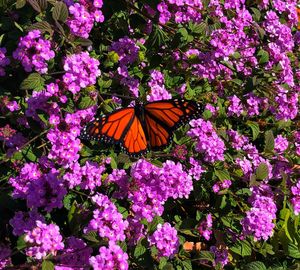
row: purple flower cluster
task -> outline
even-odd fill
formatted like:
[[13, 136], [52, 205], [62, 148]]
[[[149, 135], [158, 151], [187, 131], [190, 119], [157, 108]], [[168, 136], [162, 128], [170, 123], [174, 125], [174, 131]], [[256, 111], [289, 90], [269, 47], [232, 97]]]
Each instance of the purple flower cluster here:
[[256, 96], [252, 93], [250, 93], [246, 95], [247, 100], [246, 101], [246, 108], [248, 116], [252, 117], [258, 115], [259, 115], [260, 111], [259, 110], [264, 108], [265, 107], [267, 103], [267, 99], [265, 98], [261, 98]]
[[206, 239], [207, 241], [211, 239], [210, 238], [212, 233], [212, 228], [213, 224], [212, 215], [210, 214], [209, 213], [206, 217], [206, 219], [200, 222], [198, 229], [200, 235]]
[[85, 110], [80, 110], [72, 114], [70, 113], [66, 114], [65, 118], [63, 120], [60, 114], [54, 114], [50, 115], [50, 121], [54, 126], [47, 134], [47, 138], [51, 143], [52, 147], [47, 157], [52, 160], [56, 160], [57, 163], [66, 167], [69, 167], [75, 162], [79, 159], [79, 152], [81, 148], [80, 140], [77, 138], [80, 134], [82, 120], [89, 121], [94, 117], [95, 111], [95, 107], [91, 107]]
[[241, 100], [235, 95], [233, 96], [228, 98], [229, 102], [230, 100], [230, 105], [228, 107], [228, 116], [234, 116], [232, 115], [240, 116], [243, 112], [243, 107], [241, 103]]
[[259, 187], [251, 187], [252, 194], [249, 200], [252, 206], [250, 210], [246, 212], [246, 218], [242, 219], [241, 223], [243, 227], [243, 233], [246, 235], [253, 235], [256, 241], [261, 239], [266, 240], [273, 235], [273, 230], [275, 226], [272, 220], [276, 219], [276, 214], [277, 208], [273, 197], [273, 193], [271, 189], [268, 185], [263, 184]]
[[12, 185], [13, 189], [13, 194], [12, 194], [14, 198], [19, 198], [26, 199], [27, 195], [29, 192], [29, 185], [34, 181], [38, 180], [41, 176], [42, 174], [38, 165], [39, 164], [31, 163], [25, 163], [23, 167], [22, 167], [18, 176], [16, 177], [11, 177], [8, 182]]
[[42, 173], [38, 165], [34, 163], [27, 163], [21, 168], [19, 176], [10, 178], [9, 182], [13, 188], [13, 197], [18, 198], [27, 199], [27, 205], [29, 208], [34, 207], [43, 207], [46, 211], [50, 212], [54, 208], [61, 208], [63, 204], [62, 203], [63, 198], [67, 192], [60, 178], [58, 178], [58, 172], [54, 170], [47, 173]]
[[2, 244], [0, 244], [0, 269], [5, 269], [5, 267], [9, 266], [11, 263], [11, 257], [10, 259], [11, 253], [12, 253], [10, 248]]
[[294, 184], [294, 186], [291, 187], [291, 193], [292, 195], [291, 202], [293, 206], [294, 213], [295, 215], [299, 215], [300, 211], [300, 181], [299, 179], [295, 186]]
[[104, 22], [104, 17], [102, 13], [101, 9], [103, 5], [103, 0], [96, 0], [90, 1], [84, 0], [80, 0], [79, 3], [74, 3], [69, 6], [69, 12], [71, 15], [67, 21], [67, 23], [70, 28], [72, 34], [84, 38], [88, 38], [91, 31], [93, 27], [95, 22]]
[[196, 151], [204, 155], [204, 160], [208, 162], [212, 163], [219, 160], [224, 160], [224, 156], [225, 146], [224, 142], [220, 139], [215, 130], [211, 122], [200, 119], [190, 120], [191, 129], [186, 134], [196, 140]]
[[278, 153], [282, 153], [288, 148], [289, 144], [288, 140], [284, 137], [282, 135], [278, 135], [275, 139], [274, 142], [275, 146], [274, 144], [274, 150], [278, 152]]
[[150, 73], [151, 78], [149, 82], [148, 81], [148, 85], [150, 88], [150, 92], [148, 96], [147, 94], [147, 101], [152, 101], [161, 100], [170, 99], [173, 97], [172, 96], [167, 90], [164, 85], [164, 74], [157, 70], [152, 70]]
[[34, 209], [27, 213], [19, 211], [18, 211], [10, 221], [9, 223], [13, 228], [13, 234], [17, 236], [19, 236], [32, 230], [36, 225], [36, 221], [40, 221], [44, 223], [45, 221], [44, 217], [40, 214], [38, 213], [36, 209]]
[[9, 58], [7, 58], [5, 54], [7, 53], [6, 48], [1, 48], [0, 46], [0, 77], [5, 76], [6, 74], [4, 67], [5, 68], [8, 64], [9, 66], [10, 62]]
[[228, 130], [227, 133], [229, 137], [231, 146], [236, 150], [241, 150], [243, 146], [249, 143], [249, 139], [245, 136], [244, 135], [240, 135], [237, 131], [230, 129], [232, 130]]
[[27, 198], [27, 205], [29, 208], [34, 207], [42, 207], [48, 212], [52, 211], [55, 208], [61, 208], [63, 205], [62, 201], [67, 192], [60, 178], [58, 178], [58, 172], [49, 172], [48, 174], [44, 174], [39, 178], [34, 181], [32, 181], [28, 187]]
[[128, 87], [129, 91], [136, 97], [140, 96], [139, 95], [139, 87], [140, 83], [139, 80], [130, 75], [126, 66], [120, 66], [117, 70], [118, 74], [120, 77], [120, 84], [124, 86]]
[[87, 87], [96, 83], [96, 79], [100, 76], [101, 73], [98, 67], [100, 63], [97, 59], [90, 57], [88, 52], [83, 52], [71, 55], [67, 57], [64, 62], [64, 70], [67, 72], [63, 76], [63, 80], [68, 90], [74, 94], [80, 91], [81, 88]]
[[91, 257], [89, 261], [91, 266], [96, 270], [109, 269], [114, 269], [127, 270], [128, 268], [128, 255], [117, 245], [113, 242], [109, 242], [109, 246], [107, 247], [102, 246], [99, 250], [99, 255]]
[[181, 164], [168, 160], [164, 163], [162, 168], [158, 168], [145, 160], [140, 160], [132, 166], [131, 175], [134, 180], [135, 189], [130, 191], [128, 197], [132, 202], [132, 210], [135, 214], [135, 218], [141, 219], [146, 218], [150, 223], [155, 215], [162, 215], [164, 202], [169, 198], [177, 199], [178, 198], [188, 197], [193, 188], [192, 178], [184, 171]]
[[178, 238], [176, 229], [172, 227], [169, 223], [164, 223], [163, 225], [158, 223], [156, 231], [152, 234], [152, 235], [148, 237], [149, 244], [156, 247], [158, 251], [158, 257], [173, 257], [178, 250], [179, 246], [179, 240]]
[[220, 181], [214, 184], [212, 188], [214, 193], [217, 193], [222, 190], [226, 189], [230, 187], [232, 183], [231, 180], [230, 180], [224, 179], [226, 180]]
[[18, 47], [13, 53], [13, 57], [21, 62], [26, 72], [30, 72], [34, 70], [42, 74], [47, 73], [48, 71], [48, 66], [47, 62], [55, 57], [55, 52], [51, 48], [51, 42], [42, 38], [40, 30], [32, 30], [25, 36], [20, 38], [19, 42]]
[[159, 17], [159, 21], [161, 24], [165, 24], [172, 18], [174, 19], [176, 23], [185, 23], [190, 21], [199, 22], [201, 21], [201, 13], [199, 12], [203, 7], [202, 1], [198, 0], [181, 0], [177, 1], [171, 0], [161, 1], [157, 6], [157, 9], [160, 13]]
[[251, 174], [255, 173], [255, 171], [259, 166], [262, 163], [266, 164], [268, 168], [268, 175], [266, 178], [266, 180], [270, 179], [273, 175], [272, 164], [271, 166], [270, 161], [264, 158], [260, 155], [258, 150], [253, 144], [249, 142], [249, 140], [246, 136], [242, 136], [238, 134], [239, 133], [233, 130], [229, 130], [228, 133], [231, 145], [232, 145], [234, 149], [244, 151], [244, 156], [241, 158], [239, 157], [235, 159], [235, 164], [241, 168], [243, 172], [245, 180], [249, 180], [251, 175]]
[[287, 121], [288, 120], [293, 119], [297, 116], [298, 112], [298, 97], [299, 97], [298, 93], [291, 91], [289, 91], [278, 85], [277, 90], [277, 94], [275, 98], [276, 106], [276, 107], [272, 106], [271, 108], [271, 112], [275, 114], [277, 120], [283, 120]]
[[125, 232], [128, 226], [128, 221], [124, 221], [122, 215], [118, 211], [115, 205], [111, 202], [107, 196], [98, 193], [92, 197], [92, 201], [97, 205], [97, 209], [93, 211], [93, 218], [85, 229], [85, 232], [93, 231], [97, 231], [101, 237], [106, 238], [110, 241], [116, 242], [117, 241], [124, 241], [126, 237]]
[[124, 169], [114, 169], [111, 174], [110, 173], [106, 179], [107, 184], [108, 183], [114, 183], [119, 187], [118, 191], [115, 191], [113, 195], [116, 198], [120, 198], [124, 199], [128, 195], [129, 187], [129, 177]]
[[68, 172], [62, 177], [66, 181], [69, 188], [73, 188], [78, 185], [83, 189], [88, 189], [92, 191], [96, 189], [97, 187], [101, 186], [102, 180], [102, 175], [105, 170], [105, 165], [96, 163], [95, 162], [87, 161], [84, 166], [81, 167], [79, 163], [77, 162], [73, 163], [70, 167]]
[[125, 37], [121, 38], [117, 41], [113, 42], [110, 48], [110, 51], [113, 52], [117, 53], [118, 56], [119, 66], [117, 69], [118, 75], [120, 77], [120, 81], [121, 85], [127, 86], [130, 91], [134, 96], [138, 97], [139, 89], [139, 80], [130, 75], [128, 71], [127, 65], [130, 65], [134, 63], [138, 60], [140, 48], [136, 45], [135, 41], [131, 39], [128, 37]]
[[92, 248], [88, 247], [84, 241], [80, 239], [76, 238], [72, 236], [73, 237], [69, 237], [66, 241], [65, 248], [61, 251], [62, 255], [58, 257], [58, 261], [57, 261], [55, 266], [55, 270], [70, 270], [75, 268], [76, 269], [87, 269], [89, 265], [89, 260], [91, 256], [92, 250]]
[[200, 180], [202, 173], [206, 172], [206, 171], [202, 166], [200, 162], [192, 157], [190, 157], [189, 162], [191, 166], [191, 167], [188, 172], [190, 173], [188, 174], [196, 180]]
[[20, 150], [20, 149], [27, 141], [27, 140], [23, 135], [22, 133], [18, 132], [14, 134], [5, 141], [5, 146], [8, 147], [7, 154], [8, 157], [11, 157], [15, 152]]
[[26, 248], [26, 255], [37, 259], [41, 259], [45, 257], [50, 254], [56, 255], [58, 251], [63, 249], [64, 245], [62, 241], [63, 239], [60, 233], [58, 225], [52, 224], [48, 225], [40, 221], [36, 221], [36, 227], [29, 232], [25, 234], [24, 240], [28, 243], [30, 243], [30, 247]]
[[229, 260], [228, 255], [228, 250], [224, 248], [219, 248], [215, 246], [211, 246], [210, 249], [210, 251], [214, 253], [215, 259], [213, 263], [213, 266], [216, 266], [217, 264], [221, 264], [222, 268], [223, 267], [228, 264]]
[[123, 37], [116, 41], [111, 44], [110, 51], [113, 51], [117, 53], [119, 57], [119, 62], [120, 66], [125, 66], [131, 64], [133, 64], [138, 58], [139, 48], [133, 40], [127, 37]]

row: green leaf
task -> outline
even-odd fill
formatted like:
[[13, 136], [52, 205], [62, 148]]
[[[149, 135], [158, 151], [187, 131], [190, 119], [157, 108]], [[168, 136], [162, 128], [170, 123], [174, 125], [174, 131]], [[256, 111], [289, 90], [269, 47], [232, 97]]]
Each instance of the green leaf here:
[[195, 259], [203, 260], [207, 260], [211, 262], [214, 262], [215, 258], [214, 253], [213, 253], [209, 251], [200, 251], [199, 254], [198, 253]]
[[39, 91], [43, 89], [44, 89], [44, 85], [45, 79], [41, 77], [42, 76], [38, 73], [32, 73], [21, 83], [20, 88], [20, 89], [24, 90], [27, 89]]
[[73, 43], [76, 45], [86, 46], [87, 47], [93, 45], [93, 43], [90, 39], [82, 38], [76, 38]]
[[42, 270], [54, 270], [55, 268], [54, 269], [55, 265], [50, 261], [46, 260], [44, 260], [42, 264]]
[[298, 259], [300, 259], [300, 251], [299, 246], [293, 243], [288, 243], [287, 250], [288, 255], [293, 258]]
[[167, 34], [158, 26], [157, 25], [153, 25], [153, 28], [148, 40], [147, 41], [145, 46], [151, 48], [158, 48], [165, 44], [168, 39], [169, 39]]
[[250, 256], [252, 252], [252, 249], [250, 243], [246, 240], [242, 240], [244, 241], [238, 241], [231, 247], [230, 248], [231, 251], [243, 257], [248, 256]]
[[259, 50], [258, 54], [257, 54], [259, 58], [259, 64], [263, 64], [269, 62], [269, 53], [266, 51], [262, 49], [260, 50]]
[[91, 231], [83, 235], [83, 238], [91, 242], [98, 243], [99, 243], [99, 239], [97, 238], [98, 236], [96, 231]]
[[228, 171], [226, 170], [217, 170], [215, 169], [214, 171], [216, 176], [220, 179], [218, 180], [228, 180], [230, 179], [230, 175]]
[[47, 32], [51, 35], [52, 35], [54, 31], [49, 23], [45, 21], [43, 21], [35, 23], [28, 27], [28, 30], [35, 30], [35, 29], [39, 30], [43, 33]]
[[255, 175], [256, 173], [256, 179], [262, 180], [266, 178], [268, 176], [269, 172], [269, 171], [268, 167], [266, 163], [260, 163], [257, 169], [256, 170]]
[[272, 130], [268, 130], [267, 132], [266, 130], [265, 137], [265, 143], [264, 152], [269, 153], [271, 152], [272, 153], [274, 149], [274, 136]]
[[193, 263], [189, 260], [184, 260], [186, 261], [183, 261], [180, 263], [182, 267], [183, 270], [192, 270], [193, 269], [192, 264]]
[[72, 204], [71, 206], [72, 201], [76, 196], [74, 194], [70, 194], [70, 193], [68, 194], [64, 197], [63, 202], [65, 208], [70, 211]]
[[38, 0], [38, 3], [42, 11], [46, 10], [48, 5], [48, 4], [47, 0]]
[[147, 241], [144, 240], [146, 239], [143, 239], [139, 241], [136, 246], [134, 250], [134, 257], [137, 258], [143, 256], [144, 254], [147, 250]]
[[27, 247], [27, 244], [24, 239], [25, 235], [21, 235], [18, 239], [17, 242], [17, 246], [16, 246], [18, 250], [22, 250]]
[[252, 136], [253, 140], [257, 140], [256, 139], [258, 136], [260, 132], [260, 129], [258, 123], [250, 121], [247, 121], [246, 124], [251, 128], [252, 132]]
[[189, 27], [192, 32], [196, 34], [203, 34], [201, 35], [205, 34], [207, 28], [207, 24], [204, 22], [202, 22], [198, 24], [189, 23]]
[[261, 12], [256, 8], [252, 7], [251, 9], [253, 13], [253, 17], [255, 21], [259, 21], [261, 17]]
[[33, 9], [37, 11], [39, 13], [41, 13], [42, 10], [39, 4], [38, 0], [27, 0], [27, 2], [31, 5]]
[[17, 0], [16, 3], [16, 9], [20, 9], [24, 7], [26, 4], [26, 0]]
[[257, 261], [253, 262], [251, 262], [247, 264], [247, 265], [242, 268], [244, 270], [267, 270], [267, 269], [263, 262]]
[[152, 234], [156, 229], [158, 224], [163, 223], [163, 219], [161, 217], [157, 216], [155, 216], [151, 223], [148, 224], [148, 230], [149, 234]]
[[97, 99], [95, 100], [88, 96], [84, 96], [86, 97], [81, 97], [79, 102], [78, 107], [80, 109], [85, 109], [93, 106], [97, 104]]
[[60, 1], [55, 4], [52, 12], [52, 16], [54, 20], [64, 22], [67, 20], [69, 13], [68, 14], [68, 9], [65, 3], [61, 1]]

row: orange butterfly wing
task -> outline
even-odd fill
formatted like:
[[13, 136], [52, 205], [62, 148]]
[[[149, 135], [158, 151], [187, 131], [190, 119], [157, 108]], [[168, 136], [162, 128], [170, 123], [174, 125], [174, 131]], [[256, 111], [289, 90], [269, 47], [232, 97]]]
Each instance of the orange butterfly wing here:
[[172, 136], [173, 132], [182, 125], [186, 123], [191, 119], [199, 117], [204, 110], [204, 108], [199, 104], [192, 101], [180, 100], [176, 99], [174, 100], [163, 100], [149, 103], [145, 105], [145, 118], [146, 128], [150, 143], [151, 149], [156, 150], [160, 149], [164, 147], [170, 143]]
[[132, 107], [117, 110], [106, 116], [100, 118], [96, 118], [93, 122], [89, 123], [83, 130], [81, 134], [81, 139], [91, 140], [95, 140], [102, 141], [106, 143], [113, 143], [120, 144], [123, 150], [125, 150], [128, 154], [133, 155], [139, 155], [147, 151], [147, 143], [146, 136], [141, 123], [137, 116], [135, 114], [135, 109]]

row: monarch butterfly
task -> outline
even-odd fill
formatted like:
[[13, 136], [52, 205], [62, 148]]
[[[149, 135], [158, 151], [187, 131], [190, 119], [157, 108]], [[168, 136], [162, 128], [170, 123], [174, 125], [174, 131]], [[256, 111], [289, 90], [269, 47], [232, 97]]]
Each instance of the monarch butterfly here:
[[121, 108], [109, 114], [96, 119], [85, 127], [81, 134], [81, 138], [87, 140], [94, 140], [103, 141], [107, 143], [116, 143], [121, 145], [122, 150], [131, 156], [137, 157], [145, 153], [148, 149], [157, 150], [161, 149], [169, 144], [171, 140], [173, 132], [179, 127], [190, 120], [199, 116], [204, 111], [203, 106], [196, 102], [184, 100], [175, 99], [173, 100], [163, 100], [142, 104], [138, 104], [133, 107]]

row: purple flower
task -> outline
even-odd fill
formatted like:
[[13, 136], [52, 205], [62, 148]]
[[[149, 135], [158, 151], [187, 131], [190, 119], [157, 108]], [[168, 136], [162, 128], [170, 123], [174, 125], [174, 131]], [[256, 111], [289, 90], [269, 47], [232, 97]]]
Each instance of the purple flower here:
[[39, 178], [32, 182], [28, 185], [27, 200], [27, 205], [29, 208], [34, 207], [42, 207], [48, 212], [52, 211], [55, 208], [61, 208], [63, 205], [62, 201], [67, 192], [62, 182], [58, 177], [58, 173], [54, 172], [47, 173], [49, 174], [44, 174]]
[[18, 47], [13, 53], [13, 57], [21, 62], [26, 72], [30, 72], [34, 70], [42, 74], [47, 73], [48, 69], [47, 61], [48, 61], [55, 57], [55, 52], [51, 49], [51, 45], [50, 41], [46, 40], [41, 37], [41, 32], [38, 30], [31, 30], [25, 37], [21, 37], [19, 42]]
[[288, 147], [289, 143], [287, 139], [281, 135], [278, 135], [275, 139], [274, 143], [275, 143], [274, 149], [279, 153], [281, 153], [285, 151]]
[[224, 179], [226, 180], [220, 181], [214, 184], [212, 188], [214, 193], [218, 193], [221, 189], [222, 190], [226, 189], [230, 187], [232, 183], [231, 180], [230, 180]]
[[292, 195], [291, 202], [293, 206], [294, 213], [295, 215], [299, 215], [300, 211], [300, 181], [299, 179], [295, 186], [294, 184], [294, 186], [291, 187], [291, 193]]
[[36, 227], [29, 232], [25, 234], [24, 240], [30, 244], [30, 248], [29, 246], [26, 250], [26, 256], [33, 257], [39, 260], [45, 257], [49, 254], [56, 255], [58, 251], [63, 249], [64, 245], [62, 241], [63, 239], [59, 231], [59, 227], [53, 223], [48, 225], [40, 221], [36, 221]]
[[211, 122], [202, 120], [203, 119], [190, 120], [191, 129], [187, 133], [187, 135], [195, 139], [197, 144], [196, 145], [196, 151], [204, 155], [204, 160], [208, 162], [212, 163], [219, 160], [224, 160], [224, 156], [225, 146], [224, 142], [219, 138], [212, 125]]
[[150, 88], [150, 92], [148, 96], [147, 94], [147, 101], [154, 101], [159, 100], [170, 99], [173, 97], [172, 96], [166, 89], [164, 85], [164, 74], [157, 70], [153, 70], [150, 72], [151, 78], [149, 82], [148, 81], [148, 85]]
[[109, 242], [109, 246], [107, 247], [100, 247], [99, 251], [99, 255], [91, 257], [89, 260], [90, 264], [95, 270], [108, 269], [112, 269], [127, 270], [128, 268], [128, 256], [119, 246], [112, 242]]
[[196, 180], [200, 180], [201, 176], [203, 172], [207, 172], [206, 171], [201, 165], [201, 163], [192, 157], [191, 156], [189, 161], [191, 166], [191, 168], [189, 170], [189, 175], [190, 175]]
[[156, 247], [158, 251], [158, 257], [173, 257], [176, 253], [178, 251], [179, 245], [179, 240], [178, 238], [176, 229], [172, 227], [169, 223], [164, 223], [163, 225], [158, 223], [156, 231], [152, 234], [152, 235], [148, 237], [149, 244]]
[[228, 256], [228, 250], [224, 248], [218, 248], [215, 246], [211, 246], [210, 249], [210, 251], [214, 253], [215, 259], [213, 263], [213, 266], [215, 266], [219, 263], [220, 263], [222, 267], [223, 267], [228, 264], [229, 261]]
[[97, 209], [93, 211], [93, 219], [89, 222], [88, 226], [84, 229], [85, 233], [92, 230], [97, 231], [101, 237], [106, 238], [113, 242], [120, 241], [124, 241], [126, 237], [125, 236], [125, 231], [128, 226], [128, 222], [123, 220], [123, 216], [118, 211], [115, 205], [111, 202], [107, 196], [98, 193], [92, 197], [92, 201], [97, 205]]
[[206, 219], [200, 222], [198, 229], [200, 236], [204, 237], [207, 241], [211, 239], [210, 238], [212, 233], [212, 228], [213, 222], [211, 213], [206, 216]]
[[132, 39], [131, 39], [127, 37], [122, 37], [124, 38], [121, 38], [117, 41], [113, 42], [110, 48], [110, 51], [113, 51], [117, 53], [119, 57], [119, 62], [120, 66], [128, 65], [129, 64], [133, 64], [138, 58], [139, 48]]
[[110, 173], [106, 179], [107, 184], [108, 183], [115, 183], [118, 187], [118, 191], [115, 191], [113, 195], [116, 198], [120, 198], [124, 199], [128, 195], [129, 187], [129, 177], [124, 169], [114, 169], [111, 174]]
[[9, 182], [12, 186], [14, 190], [13, 191], [13, 197], [15, 198], [19, 198], [26, 199], [27, 195], [29, 191], [29, 187], [31, 183], [39, 179], [42, 175], [40, 170], [37, 164], [33, 163], [25, 163], [23, 167], [21, 168], [19, 176], [15, 177], [10, 177]]
[[245, 136], [244, 135], [240, 135], [238, 132], [231, 129], [227, 131], [228, 136], [229, 134], [230, 142], [232, 146], [235, 150], [241, 150], [243, 146], [249, 143], [249, 139]]
[[93, 27], [95, 22], [104, 22], [104, 17], [101, 10], [100, 10], [103, 4], [102, 0], [98, 0], [90, 1], [80, 0], [79, 3], [70, 3], [69, 8], [70, 17], [68, 18], [67, 23], [70, 28], [72, 34], [84, 38], [88, 38], [91, 31]]
[[1, 77], [6, 75], [5, 68], [6, 66], [10, 64], [10, 60], [5, 55], [7, 51], [6, 52], [6, 48], [1, 48], [0, 46], [0, 77]]
[[189, 195], [193, 188], [192, 178], [184, 171], [181, 164], [168, 160], [163, 164], [162, 168], [157, 167], [145, 160], [141, 159], [132, 166], [131, 173], [134, 183], [132, 190], [129, 193], [128, 197], [132, 202], [132, 210], [134, 213], [136, 218], [146, 218], [150, 223], [155, 215], [162, 215], [164, 209], [163, 206], [164, 202], [169, 198], [188, 198]]
[[9, 222], [10, 224], [13, 228], [13, 234], [17, 236], [19, 236], [32, 230], [36, 225], [36, 221], [46, 222], [43, 216], [38, 213], [36, 209], [34, 209], [29, 212], [25, 213], [25, 212], [18, 211], [14, 216]]
[[89, 55], [87, 52], [83, 52], [71, 55], [66, 57], [64, 64], [64, 70], [67, 72], [63, 76], [63, 80], [66, 85], [68, 90], [74, 94], [80, 91], [81, 88], [84, 88], [95, 84], [97, 77], [99, 77], [101, 73], [98, 67], [100, 63], [98, 60], [91, 57]]
[[233, 96], [228, 98], [228, 99], [230, 102], [230, 104], [228, 108], [228, 116], [234, 116], [232, 115], [240, 116], [242, 114], [243, 110], [243, 108], [241, 104], [240, 105], [241, 100], [235, 95]]
[[80, 239], [73, 236], [70, 236], [66, 241], [65, 248], [61, 251], [62, 255], [60, 257], [58, 254], [58, 261], [57, 261], [55, 266], [55, 270], [70, 270], [75, 268], [76, 269], [87, 269], [89, 265], [89, 260], [92, 252], [92, 248], [88, 247], [84, 241]]
[[270, 188], [266, 185], [262, 184], [261, 187], [252, 187], [252, 194], [249, 200], [252, 206], [250, 210], [246, 212], [246, 216], [241, 222], [243, 229], [243, 233], [246, 235], [253, 235], [255, 241], [263, 239], [266, 240], [273, 235], [273, 230], [276, 225], [272, 222], [276, 217], [277, 208], [273, 198], [273, 194]]
[[5, 269], [7, 266], [11, 265], [11, 259], [10, 257], [12, 252], [10, 248], [2, 244], [0, 244], [0, 269]]

